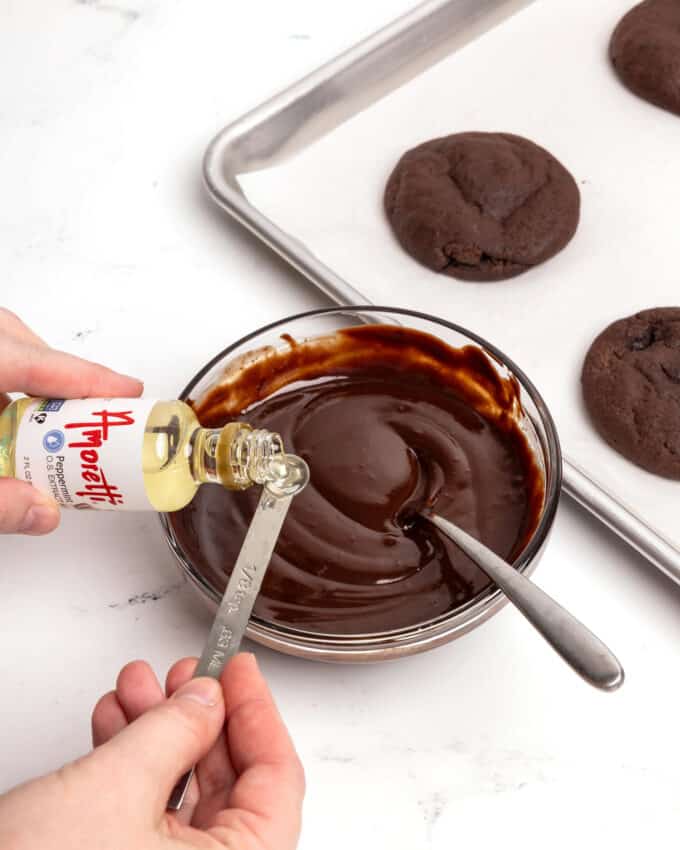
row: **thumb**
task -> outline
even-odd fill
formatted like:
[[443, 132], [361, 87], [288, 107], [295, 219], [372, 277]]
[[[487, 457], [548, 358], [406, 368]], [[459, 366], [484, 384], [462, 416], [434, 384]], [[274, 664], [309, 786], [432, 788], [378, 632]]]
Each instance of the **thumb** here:
[[109, 761], [110, 775], [125, 775], [128, 788], [132, 795], [164, 811], [171, 792], [179, 778], [208, 753], [222, 731], [225, 717], [222, 687], [215, 679], [203, 677], [191, 680], [167, 699], [141, 716], [108, 742], [97, 749], [93, 756]]
[[36, 535], [45, 534], [53, 530], [58, 526], [60, 519], [59, 507], [55, 501], [26, 482], [2, 477], [0, 481], [0, 533], [22, 533]]

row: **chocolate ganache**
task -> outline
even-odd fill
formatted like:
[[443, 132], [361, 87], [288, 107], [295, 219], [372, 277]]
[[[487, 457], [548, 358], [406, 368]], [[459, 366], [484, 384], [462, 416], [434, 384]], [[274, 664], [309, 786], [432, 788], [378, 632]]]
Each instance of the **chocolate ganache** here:
[[[340, 330], [333, 335], [297, 342], [287, 337], [284, 348], [267, 347], [237, 360], [214, 389], [194, 406], [203, 426], [217, 427], [237, 418], [281, 434], [286, 450], [304, 457], [311, 469], [311, 484], [292, 503], [253, 613], [262, 620], [321, 634], [353, 635], [399, 629], [431, 620], [468, 603], [489, 585], [489, 579], [464, 555], [427, 522], [418, 520], [417, 511], [429, 505], [510, 561], [520, 553], [537, 526], [544, 499], [544, 478], [520, 425], [519, 388], [514, 378], [501, 378], [486, 354], [473, 345], [457, 349], [420, 331], [385, 325], [367, 325]], [[198, 571], [222, 593], [259, 495], [258, 488], [235, 493], [214, 485], [202, 486], [191, 504], [170, 517], [178, 544]]]

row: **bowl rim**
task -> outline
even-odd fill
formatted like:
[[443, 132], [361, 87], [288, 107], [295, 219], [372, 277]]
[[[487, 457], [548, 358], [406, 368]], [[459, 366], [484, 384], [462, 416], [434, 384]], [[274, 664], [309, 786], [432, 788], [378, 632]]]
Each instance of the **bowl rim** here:
[[[267, 621], [252, 614], [246, 635], [263, 645], [293, 655], [331, 661], [374, 661], [411, 654], [435, 647], [471, 630], [497, 612], [507, 601], [499, 588], [492, 584], [465, 605], [423, 623], [390, 631], [349, 635], [315, 633]], [[350, 313], [412, 318], [442, 326], [465, 337], [476, 344], [512, 373], [535, 406], [545, 433], [546, 470], [550, 468], [551, 476], [546, 475], [544, 504], [539, 522], [529, 541], [513, 562], [513, 566], [527, 576], [533, 572], [551, 529], [559, 502], [562, 478], [562, 456], [558, 433], [552, 416], [538, 389], [521, 368], [501, 350], [481, 336], [461, 325], [421, 311], [378, 305], [345, 305], [304, 311], [269, 323], [241, 337], [217, 353], [189, 381], [178, 396], [178, 400], [187, 401], [198, 384], [217, 365], [234, 351], [266, 333], [296, 321]], [[185, 576], [211, 607], [218, 605], [222, 596], [193, 566], [177, 541], [167, 513], [160, 513], [159, 518], [167, 542]]]

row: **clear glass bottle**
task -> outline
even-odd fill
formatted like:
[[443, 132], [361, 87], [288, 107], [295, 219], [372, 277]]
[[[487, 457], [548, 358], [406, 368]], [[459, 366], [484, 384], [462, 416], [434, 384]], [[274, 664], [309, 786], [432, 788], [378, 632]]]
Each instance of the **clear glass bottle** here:
[[280, 479], [283, 447], [280, 435], [264, 430], [254, 430], [246, 423], [234, 422], [217, 429], [202, 428], [191, 406], [177, 400], [117, 399], [57, 400], [21, 398], [8, 406], [0, 416], [0, 477], [13, 477], [24, 480], [49, 493], [63, 505], [77, 508], [178, 510], [190, 502], [201, 484], [211, 482], [236, 490]]

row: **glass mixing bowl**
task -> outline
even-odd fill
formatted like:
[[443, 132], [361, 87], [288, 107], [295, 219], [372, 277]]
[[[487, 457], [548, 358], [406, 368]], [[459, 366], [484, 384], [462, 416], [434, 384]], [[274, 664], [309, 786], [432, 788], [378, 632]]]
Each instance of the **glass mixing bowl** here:
[[[299, 341], [330, 334], [341, 328], [371, 323], [394, 324], [431, 334], [453, 347], [477, 346], [486, 353], [502, 378], [514, 377], [519, 385], [523, 417], [521, 425], [544, 477], [545, 496], [537, 527], [513, 565], [521, 572], [529, 575], [536, 566], [550, 532], [558, 503], [561, 483], [561, 456], [558, 436], [551, 416], [541, 396], [526, 375], [502, 352], [470, 331], [442, 319], [413, 311], [379, 307], [358, 306], [350, 308], [333, 308], [311, 312], [284, 319], [254, 332], [229, 346], [201, 369], [180, 394], [182, 400], [199, 400], [218, 384], [226, 369], [266, 346], [282, 347], [282, 334]], [[325, 661], [354, 662], [387, 660], [427, 650], [448, 642], [478, 626], [498, 611], [506, 602], [504, 595], [493, 584], [469, 602], [434, 619], [397, 630], [365, 634], [342, 635], [320, 634], [265, 621], [252, 615], [246, 636], [261, 644], [291, 655]], [[167, 541], [187, 579], [214, 612], [222, 596], [195, 567], [175, 536], [167, 515], [161, 514], [161, 521]]]

